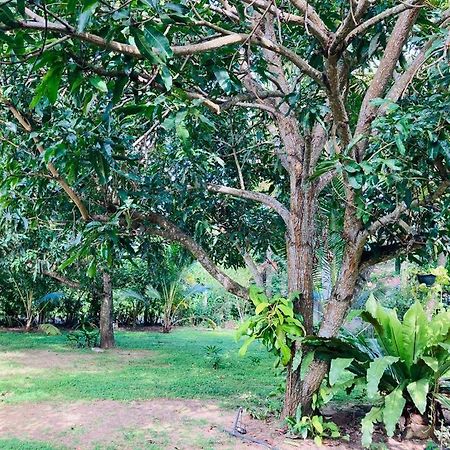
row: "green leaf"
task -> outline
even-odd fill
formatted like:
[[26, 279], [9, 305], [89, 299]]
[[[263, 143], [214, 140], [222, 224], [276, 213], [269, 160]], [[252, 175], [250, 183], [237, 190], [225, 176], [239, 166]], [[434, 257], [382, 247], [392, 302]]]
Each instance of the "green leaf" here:
[[322, 434], [324, 430], [323, 431], [323, 426], [318, 416], [314, 415], [313, 417], [312, 415], [311, 422], [312, 424], [317, 431], [318, 433]]
[[72, 264], [78, 257], [79, 256], [78, 252], [76, 253], [75, 253], [68, 258], [62, 263], [60, 265], [58, 268], [59, 271], [61, 271]]
[[[6, 25], [14, 25], [16, 22], [14, 15], [10, 9], [5, 3], [4, 5], [0, 5], [0, 23], [2, 23]], [[1, 34], [4, 33], [2, 30]]]
[[25, 17], [25, 0], [17, 0], [17, 12], [23, 17]]
[[361, 421], [362, 441], [362, 445], [365, 447], [369, 447], [372, 442], [372, 436], [374, 429], [374, 423], [380, 421], [382, 417], [382, 408], [378, 407], [372, 407], [371, 409]]
[[119, 78], [118, 78], [114, 86], [112, 98], [112, 104], [115, 105], [119, 102], [122, 97], [123, 91], [129, 80], [127, 76], [123, 76]]
[[95, 259], [96, 258], [92, 259], [89, 265], [86, 273], [89, 278], [94, 278], [97, 272], [97, 264]]
[[281, 304], [276, 307], [281, 310], [285, 316], [292, 317], [294, 317], [294, 313], [293, 309], [288, 307], [288, 306]]
[[97, 75], [94, 75], [89, 78], [89, 80], [90, 84], [96, 88], [98, 90], [105, 93], [108, 92], [108, 88], [106, 83], [102, 78]]
[[301, 365], [300, 370], [300, 379], [303, 381], [309, 368], [311, 364], [314, 359], [315, 353], [314, 351], [311, 351], [304, 355]]
[[442, 394], [436, 393], [435, 392], [434, 397], [443, 407], [449, 410], [450, 410], [450, 398]]
[[348, 181], [351, 187], [352, 187], [355, 189], [359, 189], [363, 186], [362, 185], [358, 180], [356, 177], [350, 176], [348, 177]]
[[281, 361], [284, 366], [286, 366], [290, 361], [292, 357], [291, 349], [283, 342], [280, 342], [280, 351], [282, 356], [281, 357]]
[[231, 79], [227, 70], [223, 68], [215, 66], [213, 68], [213, 72], [215, 77], [219, 84], [219, 85], [226, 94], [230, 94], [232, 92], [233, 88], [233, 83]]
[[148, 23], [144, 28], [144, 35], [146, 39], [149, 44], [159, 56], [163, 62], [165, 62], [173, 56], [173, 52], [171, 48], [170, 44], [167, 38], [155, 28]]
[[173, 81], [171, 73], [168, 67], [164, 65], [161, 69], [160, 75], [166, 89], [169, 92], [172, 87]]
[[353, 358], [335, 358], [331, 362], [329, 373], [329, 382], [330, 386], [334, 386], [338, 381], [343, 382], [349, 381], [349, 380], [354, 378], [355, 375], [347, 370], [346, 369], [350, 366], [353, 361]]
[[366, 303], [366, 310], [360, 314], [362, 318], [373, 325], [380, 342], [388, 355], [398, 356], [403, 360], [405, 356], [405, 349], [403, 343], [403, 327], [397, 316], [395, 309], [387, 309], [380, 305], [375, 299], [373, 295], [371, 295]]
[[378, 392], [378, 387], [381, 379], [386, 369], [391, 365], [399, 360], [399, 357], [389, 356], [386, 356], [377, 358], [372, 362], [371, 362], [367, 371], [367, 394], [368, 398], [375, 398]]
[[414, 403], [421, 414], [424, 414], [426, 409], [427, 403], [427, 397], [429, 390], [429, 383], [428, 379], [424, 378], [418, 381], [410, 383], [407, 387], [407, 389]]
[[435, 372], [437, 372], [439, 368], [439, 362], [436, 358], [425, 356], [424, 355], [421, 359]]
[[398, 387], [385, 397], [385, 404], [383, 410], [383, 418], [385, 425], [387, 435], [390, 437], [394, 436], [395, 429], [403, 412], [403, 410], [406, 404], [406, 400], [404, 399], [402, 391], [400, 387]]
[[265, 309], [269, 306], [269, 303], [261, 303], [257, 305], [255, 309], [255, 314], [258, 315]]
[[395, 137], [395, 142], [397, 147], [400, 152], [401, 155], [405, 155], [406, 153], [406, 149], [402, 140], [401, 136], [398, 133]]
[[240, 357], [241, 356], [244, 356], [246, 353], [250, 344], [257, 338], [255, 337], [257, 336], [253, 335], [247, 338], [247, 339], [241, 347], [238, 353]]
[[98, 0], [85, 0], [83, 4], [82, 11], [78, 19], [78, 23], [77, 30], [79, 33], [84, 31], [85, 28], [87, 24], [95, 10], [98, 4]]
[[63, 65], [59, 62], [55, 66], [50, 68], [37, 87], [35, 91], [35, 94], [29, 106], [31, 109], [35, 108], [41, 99], [45, 96], [47, 97], [51, 104], [53, 104], [56, 102], [59, 88], [61, 81], [63, 70]]
[[251, 285], [249, 289], [249, 296], [254, 305], [257, 306], [262, 302], [267, 302], [267, 299], [268, 300], [263, 291], [262, 288], [259, 287], [255, 285]]
[[321, 445], [322, 447], [323, 440], [321, 436], [316, 435], [313, 440], [314, 440], [315, 444], [320, 447]]
[[250, 336], [242, 345], [242, 346], [239, 350], [239, 356], [243, 356], [247, 353], [248, 347], [256, 338], [256, 336]]
[[300, 365], [302, 360], [302, 353], [301, 349], [297, 349], [294, 356], [292, 363], [292, 371], [296, 371]]
[[136, 28], [131, 28], [132, 35], [135, 37], [136, 44], [143, 55], [153, 63], [162, 64], [166, 62], [173, 54], [170, 44], [167, 38], [155, 28], [151, 25], [147, 24], [142, 31]]
[[403, 358], [406, 364], [410, 367], [415, 363], [428, 343], [427, 329], [429, 324], [427, 317], [421, 304], [417, 300], [408, 310], [405, 314], [403, 320], [402, 332], [404, 353]]

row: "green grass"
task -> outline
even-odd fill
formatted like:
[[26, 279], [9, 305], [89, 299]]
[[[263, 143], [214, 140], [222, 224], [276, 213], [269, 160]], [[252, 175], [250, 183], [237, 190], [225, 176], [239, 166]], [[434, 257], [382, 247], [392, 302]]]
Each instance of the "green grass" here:
[[[117, 332], [117, 342], [119, 349], [134, 350], [149, 350], [150, 352], [137, 358], [128, 359], [109, 352], [95, 354], [90, 350], [78, 350], [69, 348], [65, 336], [48, 336], [10, 332], [0, 332], [0, 393], [7, 393], [3, 402], [13, 403], [30, 401], [34, 402], [54, 400], [62, 401], [108, 399], [127, 401], [162, 397], [169, 398], [217, 399], [225, 407], [234, 408], [241, 405], [254, 408], [263, 403], [279, 382], [273, 367], [273, 358], [260, 346], [251, 347], [246, 357], [242, 358], [237, 355], [240, 344], [234, 341], [234, 331], [213, 331], [185, 328], [176, 330], [169, 334], [154, 332]], [[12, 367], [11, 363], [2, 361], [1, 351], [22, 351], [28, 349], [52, 350], [60, 353], [62, 359], [66, 351], [79, 356], [77, 363], [61, 369], [45, 369], [10, 377], [1, 375], [2, 367]], [[213, 369], [207, 359], [205, 348], [208, 344], [222, 349], [222, 366], [218, 369]], [[89, 368], [79, 363], [86, 354], [94, 361]]]
[[56, 447], [42, 442], [25, 440], [13, 439], [0, 439], [0, 449], [5, 450], [59, 450], [63, 447]]

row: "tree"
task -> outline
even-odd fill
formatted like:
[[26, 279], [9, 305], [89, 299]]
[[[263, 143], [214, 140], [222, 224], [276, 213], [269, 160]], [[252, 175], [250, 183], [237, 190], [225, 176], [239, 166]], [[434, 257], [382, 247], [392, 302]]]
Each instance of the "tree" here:
[[[299, 292], [296, 310], [302, 314], [307, 333], [313, 333], [313, 274], [318, 222], [327, 218], [318, 207], [322, 197], [338, 207], [337, 225], [343, 241], [341, 267], [317, 335], [328, 338], [337, 335], [350, 307], [359, 273], [376, 262], [426, 248], [431, 237], [438, 236], [438, 247], [445, 244], [446, 210], [449, 200], [448, 122], [443, 119], [448, 97], [444, 79], [449, 76], [444, 54], [449, 14], [436, 5], [414, 0], [406, 3], [337, 2], [309, 2], [293, 0], [287, 4], [245, 0], [223, 2], [219, 8], [215, 3], [165, 4], [150, 5], [136, 1], [128, 2], [118, 9], [105, 3], [37, 5], [23, 9], [23, 2], [2, 6], [3, 54], [9, 54], [10, 62], [39, 61], [33, 68], [49, 67], [36, 89], [31, 106], [39, 108], [39, 102], [55, 103], [64, 72], [74, 92], [88, 83], [99, 92], [110, 92], [111, 101], [105, 111], [110, 115], [115, 103], [141, 108], [141, 117], [152, 117], [159, 104], [168, 102], [170, 117], [159, 115], [163, 128], [189, 149], [189, 99], [219, 114], [245, 107], [241, 124], [253, 126], [257, 117], [263, 117], [272, 151], [285, 173], [274, 170], [269, 175], [277, 189], [267, 189], [254, 182], [257, 171], [251, 169], [252, 183], [243, 187], [239, 166], [237, 187], [207, 180], [207, 184], [190, 192], [204, 199], [207, 192], [256, 202], [276, 212], [285, 226], [289, 292]], [[223, 273], [208, 254], [209, 244], [192, 238], [192, 222], [166, 203], [149, 209], [128, 207], [119, 201], [119, 209], [128, 210], [128, 227], [183, 244], [230, 292], [246, 297], [246, 290]], [[325, 362], [314, 361], [303, 381], [298, 369], [288, 368], [284, 415], [292, 415], [299, 403], [307, 407], [327, 371]], [[55, 175], [85, 221], [110, 221], [117, 213], [94, 217], [62, 182], [63, 178]], [[418, 138], [413, 119], [421, 119], [430, 132]], [[440, 106], [434, 118], [427, 96]], [[150, 123], [143, 139], [151, 138], [154, 125]], [[93, 74], [86, 80], [81, 79], [83, 71]], [[419, 74], [427, 72], [429, 79], [421, 80]], [[255, 156], [252, 167], [262, 162]], [[195, 162], [195, 152], [187, 159]]]

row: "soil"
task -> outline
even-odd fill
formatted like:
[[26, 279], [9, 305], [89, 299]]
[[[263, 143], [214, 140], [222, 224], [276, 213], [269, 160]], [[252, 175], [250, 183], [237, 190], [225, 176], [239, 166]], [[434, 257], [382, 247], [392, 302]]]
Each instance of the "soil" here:
[[[237, 412], [223, 410], [216, 403], [194, 400], [153, 399], [148, 401], [124, 402], [108, 400], [70, 403], [8, 404], [0, 407], [0, 438], [13, 438], [42, 441], [57, 445], [62, 445], [70, 449], [118, 448], [126, 450], [140, 448], [143, 443], [154, 448], [171, 449], [196, 449], [211, 448], [220, 450], [229, 449], [255, 449], [269, 448], [283, 450], [293, 450], [320, 449], [313, 442], [309, 441], [287, 439], [277, 427], [275, 422], [267, 422], [256, 420], [244, 413], [242, 423], [247, 432], [242, 439], [230, 435]], [[326, 441], [324, 446], [336, 449], [360, 449], [360, 437], [357, 431], [349, 428], [349, 442]], [[400, 442], [390, 439], [386, 448], [397, 450], [418, 450], [424, 448], [424, 443]], [[338, 414], [342, 421], [348, 425], [352, 418], [350, 412]], [[251, 442], [253, 438], [261, 443]]]

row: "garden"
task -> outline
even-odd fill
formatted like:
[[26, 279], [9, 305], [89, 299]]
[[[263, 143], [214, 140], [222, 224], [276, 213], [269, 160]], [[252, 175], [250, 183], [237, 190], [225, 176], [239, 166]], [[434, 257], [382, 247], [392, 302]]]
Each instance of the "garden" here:
[[0, 449], [310, 449], [332, 447], [346, 449], [444, 449], [450, 447], [450, 68], [449, 60], [450, 12], [448, 1], [290, 0], [53, 0], [4, 0], [0, 4]]

